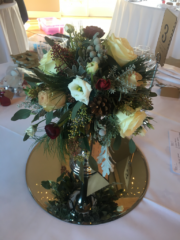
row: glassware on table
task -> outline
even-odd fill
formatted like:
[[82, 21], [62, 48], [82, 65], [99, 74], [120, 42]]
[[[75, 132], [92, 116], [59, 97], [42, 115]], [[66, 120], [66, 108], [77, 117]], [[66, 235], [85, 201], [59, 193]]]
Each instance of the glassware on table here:
[[148, 61], [147, 59], [146, 66], [147, 66], [146, 71], [153, 70], [156, 65], [156, 58], [154, 54], [152, 53], [150, 53], [147, 57]]
[[150, 52], [150, 47], [148, 46], [142, 45], [138, 45], [138, 46], [133, 48], [134, 52], [137, 56], [140, 56], [147, 57], [147, 56]]
[[142, 50], [142, 56], [147, 57], [150, 52], [150, 47], [148, 46], [143, 45], [139, 45], [138, 48], [141, 52]]
[[146, 59], [145, 63], [147, 68], [146, 67], [146, 71], [153, 70], [156, 65], [156, 58], [154, 54], [150, 52], [150, 47], [148, 46], [142, 45], [138, 45], [138, 46], [133, 48], [135, 54], [138, 56], [144, 57]]
[[142, 54], [142, 49], [141, 51], [138, 47], [134, 47], [133, 49], [135, 54], [138, 56], [141, 56]]
[[37, 51], [39, 60], [41, 60], [42, 59], [44, 54], [45, 54], [51, 49], [50, 45], [46, 44], [45, 44], [42, 42], [40, 42], [37, 46]]

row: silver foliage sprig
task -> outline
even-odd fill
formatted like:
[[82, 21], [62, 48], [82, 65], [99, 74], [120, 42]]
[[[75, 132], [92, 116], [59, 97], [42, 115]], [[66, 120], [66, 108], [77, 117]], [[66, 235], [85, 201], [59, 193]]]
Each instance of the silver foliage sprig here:
[[135, 70], [135, 65], [132, 65], [126, 68], [126, 69], [121, 71], [121, 74], [118, 70], [117, 72], [117, 66], [113, 66], [110, 71], [107, 77], [111, 79], [111, 89], [108, 91], [112, 94], [116, 92], [117, 91], [121, 92], [126, 94], [133, 91], [134, 90], [136, 90], [136, 85], [132, 84], [128, 82], [128, 78], [132, 73], [133, 75], [134, 68]]
[[30, 109], [31, 111], [36, 113], [37, 112], [40, 110], [42, 110], [42, 106], [41, 106], [37, 103], [35, 103], [31, 101], [33, 99], [31, 98], [27, 96], [26, 95], [25, 101], [20, 103], [21, 104], [16, 105], [19, 107], [17, 108], [22, 108], [22, 107], [26, 109]]

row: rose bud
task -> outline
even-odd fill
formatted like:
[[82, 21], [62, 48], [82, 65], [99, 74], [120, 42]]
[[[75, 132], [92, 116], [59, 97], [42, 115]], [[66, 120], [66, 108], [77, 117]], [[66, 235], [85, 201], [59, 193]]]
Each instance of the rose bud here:
[[52, 123], [45, 126], [45, 128], [46, 134], [52, 139], [53, 139], [57, 138], [60, 134], [60, 128], [56, 125]]
[[11, 103], [10, 99], [4, 96], [3, 96], [1, 97], [0, 98], [0, 104], [3, 106], [7, 106], [11, 105]]
[[83, 36], [87, 38], [92, 39], [94, 35], [98, 32], [99, 33], [98, 37], [101, 38], [103, 35], [104, 37], [105, 32], [103, 31], [104, 30], [95, 26], [88, 26], [85, 28], [83, 28]]
[[110, 89], [111, 85], [111, 84], [110, 80], [107, 80], [107, 81], [104, 79], [99, 79], [96, 84], [96, 89], [101, 90], [106, 90]]

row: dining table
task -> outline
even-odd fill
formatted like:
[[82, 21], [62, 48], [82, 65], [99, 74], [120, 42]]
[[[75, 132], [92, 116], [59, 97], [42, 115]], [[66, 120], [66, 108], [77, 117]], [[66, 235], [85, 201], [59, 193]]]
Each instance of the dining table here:
[[139, 45], [146, 46], [150, 47], [151, 52], [155, 53], [156, 46], [159, 36], [164, 15], [166, 9], [169, 9], [177, 18], [177, 25], [176, 25], [172, 40], [170, 44], [168, 53], [167, 58], [171, 57], [175, 59], [180, 59], [180, 49], [179, 45], [180, 41], [180, 10], [179, 6], [175, 6], [163, 4], [160, 4], [160, 1], [151, 0], [145, 1], [133, 1], [117, 0], [116, 5], [112, 19], [110, 30], [110, 33], [114, 33], [116, 37], [126, 38], [129, 42], [132, 47], [138, 47]]
[[14, 55], [22, 53], [29, 49], [28, 39], [26, 33], [21, 16], [19, 10], [18, 6], [16, 1], [13, 1], [13, 3], [5, 3], [0, 5], [0, 64], [10, 61], [10, 55]]
[[[158, 94], [152, 99], [154, 108], [152, 111], [147, 111], [146, 114], [153, 118], [153, 124], [154, 130], [148, 130], [144, 137], [139, 136], [133, 137], [135, 144], [141, 151], [145, 158], [148, 168], [149, 177], [147, 190], [143, 199], [135, 208], [123, 217], [111, 222], [103, 224], [90, 226], [81, 225], [77, 225], [61, 221], [45, 211], [38, 205], [29, 192], [26, 182], [26, 166], [29, 155], [33, 149], [31, 145], [35, 142], [30, 139], [24, 142], [23, 139], [26, 129], [30, 126], [33, 116], [31, 116], [25, 120], [11, 121], [12, 116], [19, 109], [18, 104], [24, 101], [24, 97], [15, 96], [11, 101], [11, 105], [7, 107], [0, 106], [0, 224], [0, 240], [94, 240], [107, 240], [112, 239], [117, 240], [121, 239], [126, 240], [171, 240], [178, 240], [180, 237], [180, 174], [175, 173], [172, 168], [169, 137], [169, 131], [180, 132], [180, 99], [176, 98], [164, 97], [160, 95], [161, 90], [155, 83], [152, 91]], [[180, 88], [180, 79], [175, 83], [164, 81], [167, 84], [171, 84]], [[2, 75], [5, 67], [0, 68]]]

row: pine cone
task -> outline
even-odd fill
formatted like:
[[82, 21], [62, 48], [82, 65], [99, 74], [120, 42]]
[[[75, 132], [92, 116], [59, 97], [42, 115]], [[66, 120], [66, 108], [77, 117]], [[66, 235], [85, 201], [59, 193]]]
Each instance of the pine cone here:
[[25, 67], [31, 69], [29, 68], [34, 68], [39, 66], [38, 54], [35, 52], [25, 51], [27, 52], [16, 55], [11, 55], [12, 59], [13, 59], [14, 63], [16, 63], [20, 65], [24, 65]]
[[96, 115], [97, 116], [101, 116], [110, 114], [112, 108], [111, 104], [106, 97], [97, 96], [99, 97], [95, 97], [92, 102], [90, 102], [89, 106], [91, 109], [91, 113]]

